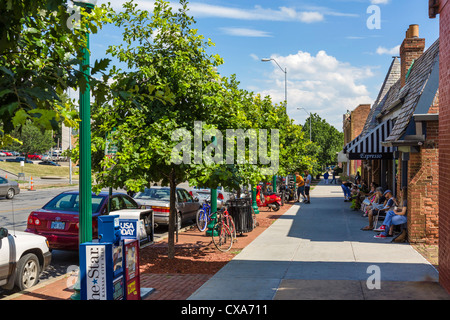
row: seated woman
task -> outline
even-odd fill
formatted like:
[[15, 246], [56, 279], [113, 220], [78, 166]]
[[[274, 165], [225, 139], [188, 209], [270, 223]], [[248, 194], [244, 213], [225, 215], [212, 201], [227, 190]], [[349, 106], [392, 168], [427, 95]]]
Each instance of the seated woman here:
[[386, 197], [383, 194], [383, 188], [379, 186], [376, 190], [376, 197], [372, 204], [367, 208], [367, 215], [369, 219], [369, 226], [367, 226], [361, 229], [361, 230], [366, 231], [373, 230], [373, 217], [376, 212], [384, 207], [387, 201]]
[[406, 187], [403, 187], [401, 191], [402, 206], [398, 208], [397, 207], [392, 211], [388, 211], [384, 221], [380, 228], [373, 230], [381, 233], [375, 236], [375, 238], [381, 238], [392, 237], [393, 233], [393, 229], [395, 225], [401, 225], [407, 222], [407, 196]]
[[366, 195], [367, 198], [362, 201], [361, 207], [361, 211], [364, 212], [363, 217], [366, 217], [368, 209], [371, 208], [372, 204], [376, 201], [377, 201], [378, 192], [377, 191], [378, 185], [374, 182], [371, 183], [371, 188], [369, 192]]

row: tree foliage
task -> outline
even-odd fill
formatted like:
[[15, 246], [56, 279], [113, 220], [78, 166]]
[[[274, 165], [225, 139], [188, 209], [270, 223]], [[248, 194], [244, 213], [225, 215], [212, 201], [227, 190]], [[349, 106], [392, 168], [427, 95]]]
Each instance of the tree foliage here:
[[[14, 129], [19, 128], [30, 120], [45, 129], [56, 129], [61, 121], [72, 127], [76, 126], [77, 115], [71, 103], [63, 103], [60, 96], [69, 88], [84, 88], [87, 80], [79, 73], [80, 54], [81, 48], [86, 47], [86, 32], [96, 33], [105, 21], [105, 14], [109, 9], [106, 5], [98, 6], [89, 13], [83, 11], [80, 19], [84, 22], [77, 28], [69, 29], [67, 25], [70, 15], [65, 0], [6, 0], [0, 2], [0, 121], [3, 126], [0, 136], [1, 144], [12, 141], [9, 135]], [[94, 96], [101, 98], [107, 89], [104, 79], [91, 78], [92, 91]], [[104, 70], [108, 63], [107, 59], [95, 62], [96, 69], [92, 73]]]

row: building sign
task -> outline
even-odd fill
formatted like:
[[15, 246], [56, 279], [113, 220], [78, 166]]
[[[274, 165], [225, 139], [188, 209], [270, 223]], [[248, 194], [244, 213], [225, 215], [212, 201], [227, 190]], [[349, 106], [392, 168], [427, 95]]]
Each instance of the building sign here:
[[393, 158], [393, 153], [349, 153], [348, 156], [349, 156], [349, 160], [392, 160]]
[[86, 300], [107, 300], [107, 290], [106, 267], [105, 250], [105, 246], [95, 245], [85, 245], [86, 261], [86, 295], [87, 293]]

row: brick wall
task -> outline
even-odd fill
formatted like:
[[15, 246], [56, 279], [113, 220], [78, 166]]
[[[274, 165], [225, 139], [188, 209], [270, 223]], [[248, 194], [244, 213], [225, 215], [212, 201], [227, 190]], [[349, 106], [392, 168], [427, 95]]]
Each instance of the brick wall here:
[[439, 135], [440, 143], [439, 158], [440, 174], [439, 178], [440, 190], [439, 196], [440, 200], [439, 211], [439, 227], [440, 231], [439, 246], [439, 276], [441, 285], [450, 293], [450, 208], [448, 204], [450, 185], [450, 1], [446, 0], [440, 0], [440, 7], [440, 77], [439, 116], [440, 128]]
[[427, 122], [427, 139], [420, 148], [420, 151], [415, 153], [411, 152], [408, 164], [408, 235], [410, 243], [416, 243], [437, 244], [439, 240], [439, 152], [438, 143], [439, 125], [438, 121]]

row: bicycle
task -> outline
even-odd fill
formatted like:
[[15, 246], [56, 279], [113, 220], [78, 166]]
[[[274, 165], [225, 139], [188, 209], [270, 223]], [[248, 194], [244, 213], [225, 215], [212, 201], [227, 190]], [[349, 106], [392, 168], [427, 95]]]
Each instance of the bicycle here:
[[[232, 245], [235, 240], [235, 233], [234, 223], [231, 217], [226, 209], [221, 209], [217, 214], [217, 221], [213, 228], [212, 233], [212, 240], [217, 249], [223, 252], [229, 251], [231, 249]], [[231, 228], [234, 228], [233, 232]]]
[[205, 200], [205, 201], [202, 206], [202, 210], [201, 208], [197, 213], [196, 220], [197, 226], [200, 231], [205, 231], [208, 224], [211, 219], [211, 215], [212, 215], [211, 211], [211, 207], [208, 200]]

